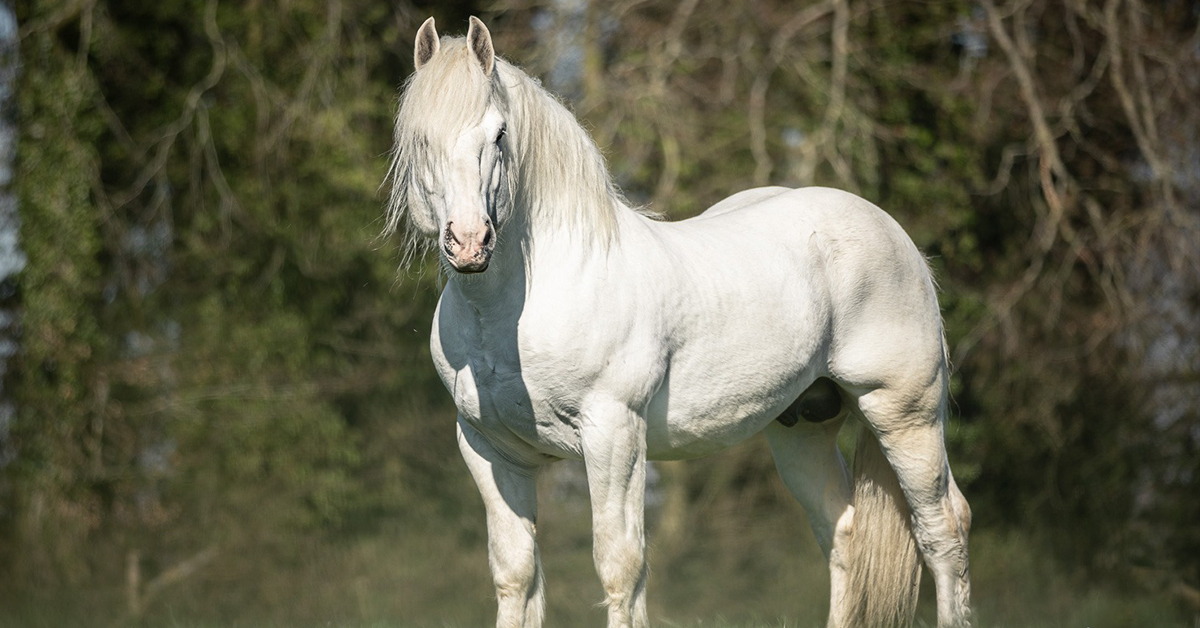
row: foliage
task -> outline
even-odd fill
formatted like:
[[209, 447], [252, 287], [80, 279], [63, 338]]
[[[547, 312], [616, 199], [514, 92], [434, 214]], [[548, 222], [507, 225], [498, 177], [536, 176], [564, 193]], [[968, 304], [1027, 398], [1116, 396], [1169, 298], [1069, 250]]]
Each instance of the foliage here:
[[264, 3], [241, 9], [212, 2], [41, 4], [24, 11], [21, 167], [23, 241], [31, 261], [20, 282], [24, 334], [13, 386], [19, 412], [11, 433], [19, 454], [5, 475], [7, 541], [13, 573], [55, 583], [134, 582], [128, 611], [136, 613], [181, 572], [199, 571], [220, 590], [244, 589], [244, 579], [297, 556], [305, 542], [373, 516], [398, 513], [410, 491], [404, 452], [422, 448], [418, 443], [372, 444], [400, 408], [424, 412], [436, 384], [423, 359], [433, 292], [429, 277], [397, 287], [393, 259], [378, 240], [377, 187], [400, 63], [374, 42], [397, 38], [393, 11], [372, 4]]
[[[218, 621], [252, 613], [312, 622], [326, 609], [369, 621], [431, 610], [466, 572], [476, 597], [487, 602], [479, 507], [455, 450], [451, 405], [429, 367], [427, 343], [439, 272], [431, 261], [397, 277], [394, 246], [379, 238], [381, 195], [397, 87], [410, 70], [411, 36], [430, 12], [443, 32], [460, 32], [470, 13], [487, 13], [499, 50], [566, 96], [597, 140], [628, 197], [677, 219], [695, 214], [730, 193], [758, 184], [829, 185], [855, 190], [895, 215], [929, 256], [938, 276], [953, 359], [955, 412], [948, 429], [954, 469], [985, 535], [981, 616], [1003, 626], [1002, 603], [1038, 592], [1003, 588], [1003, 581], [1058, 570], [1014, 549], [1052, 547], [1068, 571], [1046, 586], [1077, 608], [1054, 610], [1063, 622], [1151, 621], [1159, 606], [1119, 606], [1072, 587], [1102, 578], [1200, 608], [1196, 382], [1200, 301], [1196, 165], [1196, 14], [1181, 3], [1104, 2], [814, 2], [442, 3], [430, 8], [355, 0], [61, 1], [17, 4], [21, 38], [19, 184], [27, 266], [20, 277], [21, 351], [4, 384], [19, 408], [8, 434], [17, 456], [0, 471], [0, 600], [69, 590], [80, 605], [119, 619], [173, 611]], [[765, 601], [789, 566], [769, 540], [776, 522], [806, 535], [760, 444], [751, 443], [709, 463], [662, 467], [663, 516], [704, 522], [681, 540], [660, 539], [655, 575], [674, 574], [663, 603], [744, 619], [720, 596], [684, 604], [712, 564], [744, 578], [740, 596]], [[561, 573], [587, 572], [586, 534], [556, 534], [543, 524], [547, 543], [567, 552]], [[370, 580], [417, 592], [387, 604], [360, 593]], [[747, 510], [763, 515], [750, 541], [737, 543]], [[295, 578], [316, 592], [297, 602]], [[454, 617], [476, 622], [474, 601]]]

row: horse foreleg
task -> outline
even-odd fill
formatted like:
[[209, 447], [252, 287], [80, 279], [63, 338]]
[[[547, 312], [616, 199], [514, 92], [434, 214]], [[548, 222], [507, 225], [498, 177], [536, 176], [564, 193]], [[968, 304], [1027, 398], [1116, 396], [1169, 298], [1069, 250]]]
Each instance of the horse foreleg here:
[[517, 466], [503, 458], [481, 434], [459, 419], [458, 426], [459, 447], [484, 501], [487, 520], [489, 558], [498, 603], [497, 628], [537, 628], [541, 626], [544, 612], [544, 599], [541, 568], [536, 545], [536, 469]]
[[801, 422], [789, 428], [778, 422], [771, 423], [764, 432], [770, 446], [777, 469], [786, 487], [804, 508], [817, 541], [828, 561], [830, 573], [830, 603], [829, 628], [839, 628], [846, 624], [845, 580], [847, 571], [846, 542], [853, 520], [852, 496], [846, 464], [837, 447], [837, 435], [843, 420], [833, 420], [818, 424]]
[[583, 415], [581, 436], [593, 517], [593, 552], [597, 571], [605, 591], [608, 611], [608, 628], [645, 628], [648, 624], [645, 595], [647, 572], [645, 553], [644, 510], [646, 456], [645, 429], [641, 419], [619, 403], [590, 407]]

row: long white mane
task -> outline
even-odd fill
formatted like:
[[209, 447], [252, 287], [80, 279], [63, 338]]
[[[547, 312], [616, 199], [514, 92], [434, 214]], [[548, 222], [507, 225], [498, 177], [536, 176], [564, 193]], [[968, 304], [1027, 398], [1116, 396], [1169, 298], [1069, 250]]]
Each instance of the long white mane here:
[[453, 139], [480, 120], [490, 105], [496, 105], [506, 116], [510, 149], [505, 155], [514, 214], [508, 221], [527, 225], [522, 237], [530, 241], [552, 232], [575, 236], [581, 242], [607, 244], [615, 233], [618, 213], [629, 209], [612, 181], [600, 151], [569, 110], [535, 80], [511, 64], [498, 58], [492, 77], [486, 76], [472, 57], [463, 38], [443, 38], [438, 53], [409, 78], [402, 94], [394, 132], [395, 147], [387, 179], [392, 185], [387, 205], [385, 233], [395, 233], [406, 215], [417, 229], [410, 229], [405, 254], [408, 259], [430, 241], [429, 225], [423, 238], [420, 219], [408, 209], [415, 204], [436, 203], [439, 182], [435, 180], [436, 165], [446, 160]]

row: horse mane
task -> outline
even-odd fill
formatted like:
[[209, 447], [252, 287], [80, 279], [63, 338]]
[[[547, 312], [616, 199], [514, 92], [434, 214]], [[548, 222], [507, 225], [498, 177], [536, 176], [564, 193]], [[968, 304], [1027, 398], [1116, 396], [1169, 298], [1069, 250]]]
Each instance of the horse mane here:
[[[403, 90], [395, 125], [393, 158], [385, 182], [392, 182], [386, 210], [385, 235], [396, 231], [407, 214], [410, 223], [420, 221], [408, 209], [419, 195], [429, 198], [439, 185], [428, 169], [447, 159], [444, 147], [464, 129], [479, 122], [489, 105], [495, 104], [505, 113], [511, 150], [505, 152], [513, 202], [511, 223], [524, 216], [530, 241], [552, 232], [575, 237], [580, 243], [606, 246], [616, 232], [619, 212], [629, 207], [613, 182], [601, 152], [570, 111], [537, 81], [509, 62], [497, 58], [492, 78], [484, 75], [467, 48], [465, 38], [443, 38], [439, 52], [408, 79]], [[410, 227], [404, 261], [428, 246], [431, 225], [414, 224], [425, 229], [425, 236]]]

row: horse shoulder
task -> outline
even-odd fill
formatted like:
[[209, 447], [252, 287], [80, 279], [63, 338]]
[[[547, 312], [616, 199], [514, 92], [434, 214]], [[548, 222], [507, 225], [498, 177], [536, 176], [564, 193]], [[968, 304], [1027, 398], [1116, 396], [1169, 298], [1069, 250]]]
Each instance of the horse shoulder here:
[[519, 337], [523, 373], [532, 386], [554, 397], [573, 397], [580, 400], [590, 394], [602, 394], [631, 403], [648, 400], [665, 367], [665, 338], [656, 320], [634, 286], [619, 287], [620, 279], [612, 275], [606, 282], [600, 273], [576, 278], [570, 289], [564, 288], [556, 294], [548, 290], [536, 291], [548, 298], [531, 298], [522, 314]]

